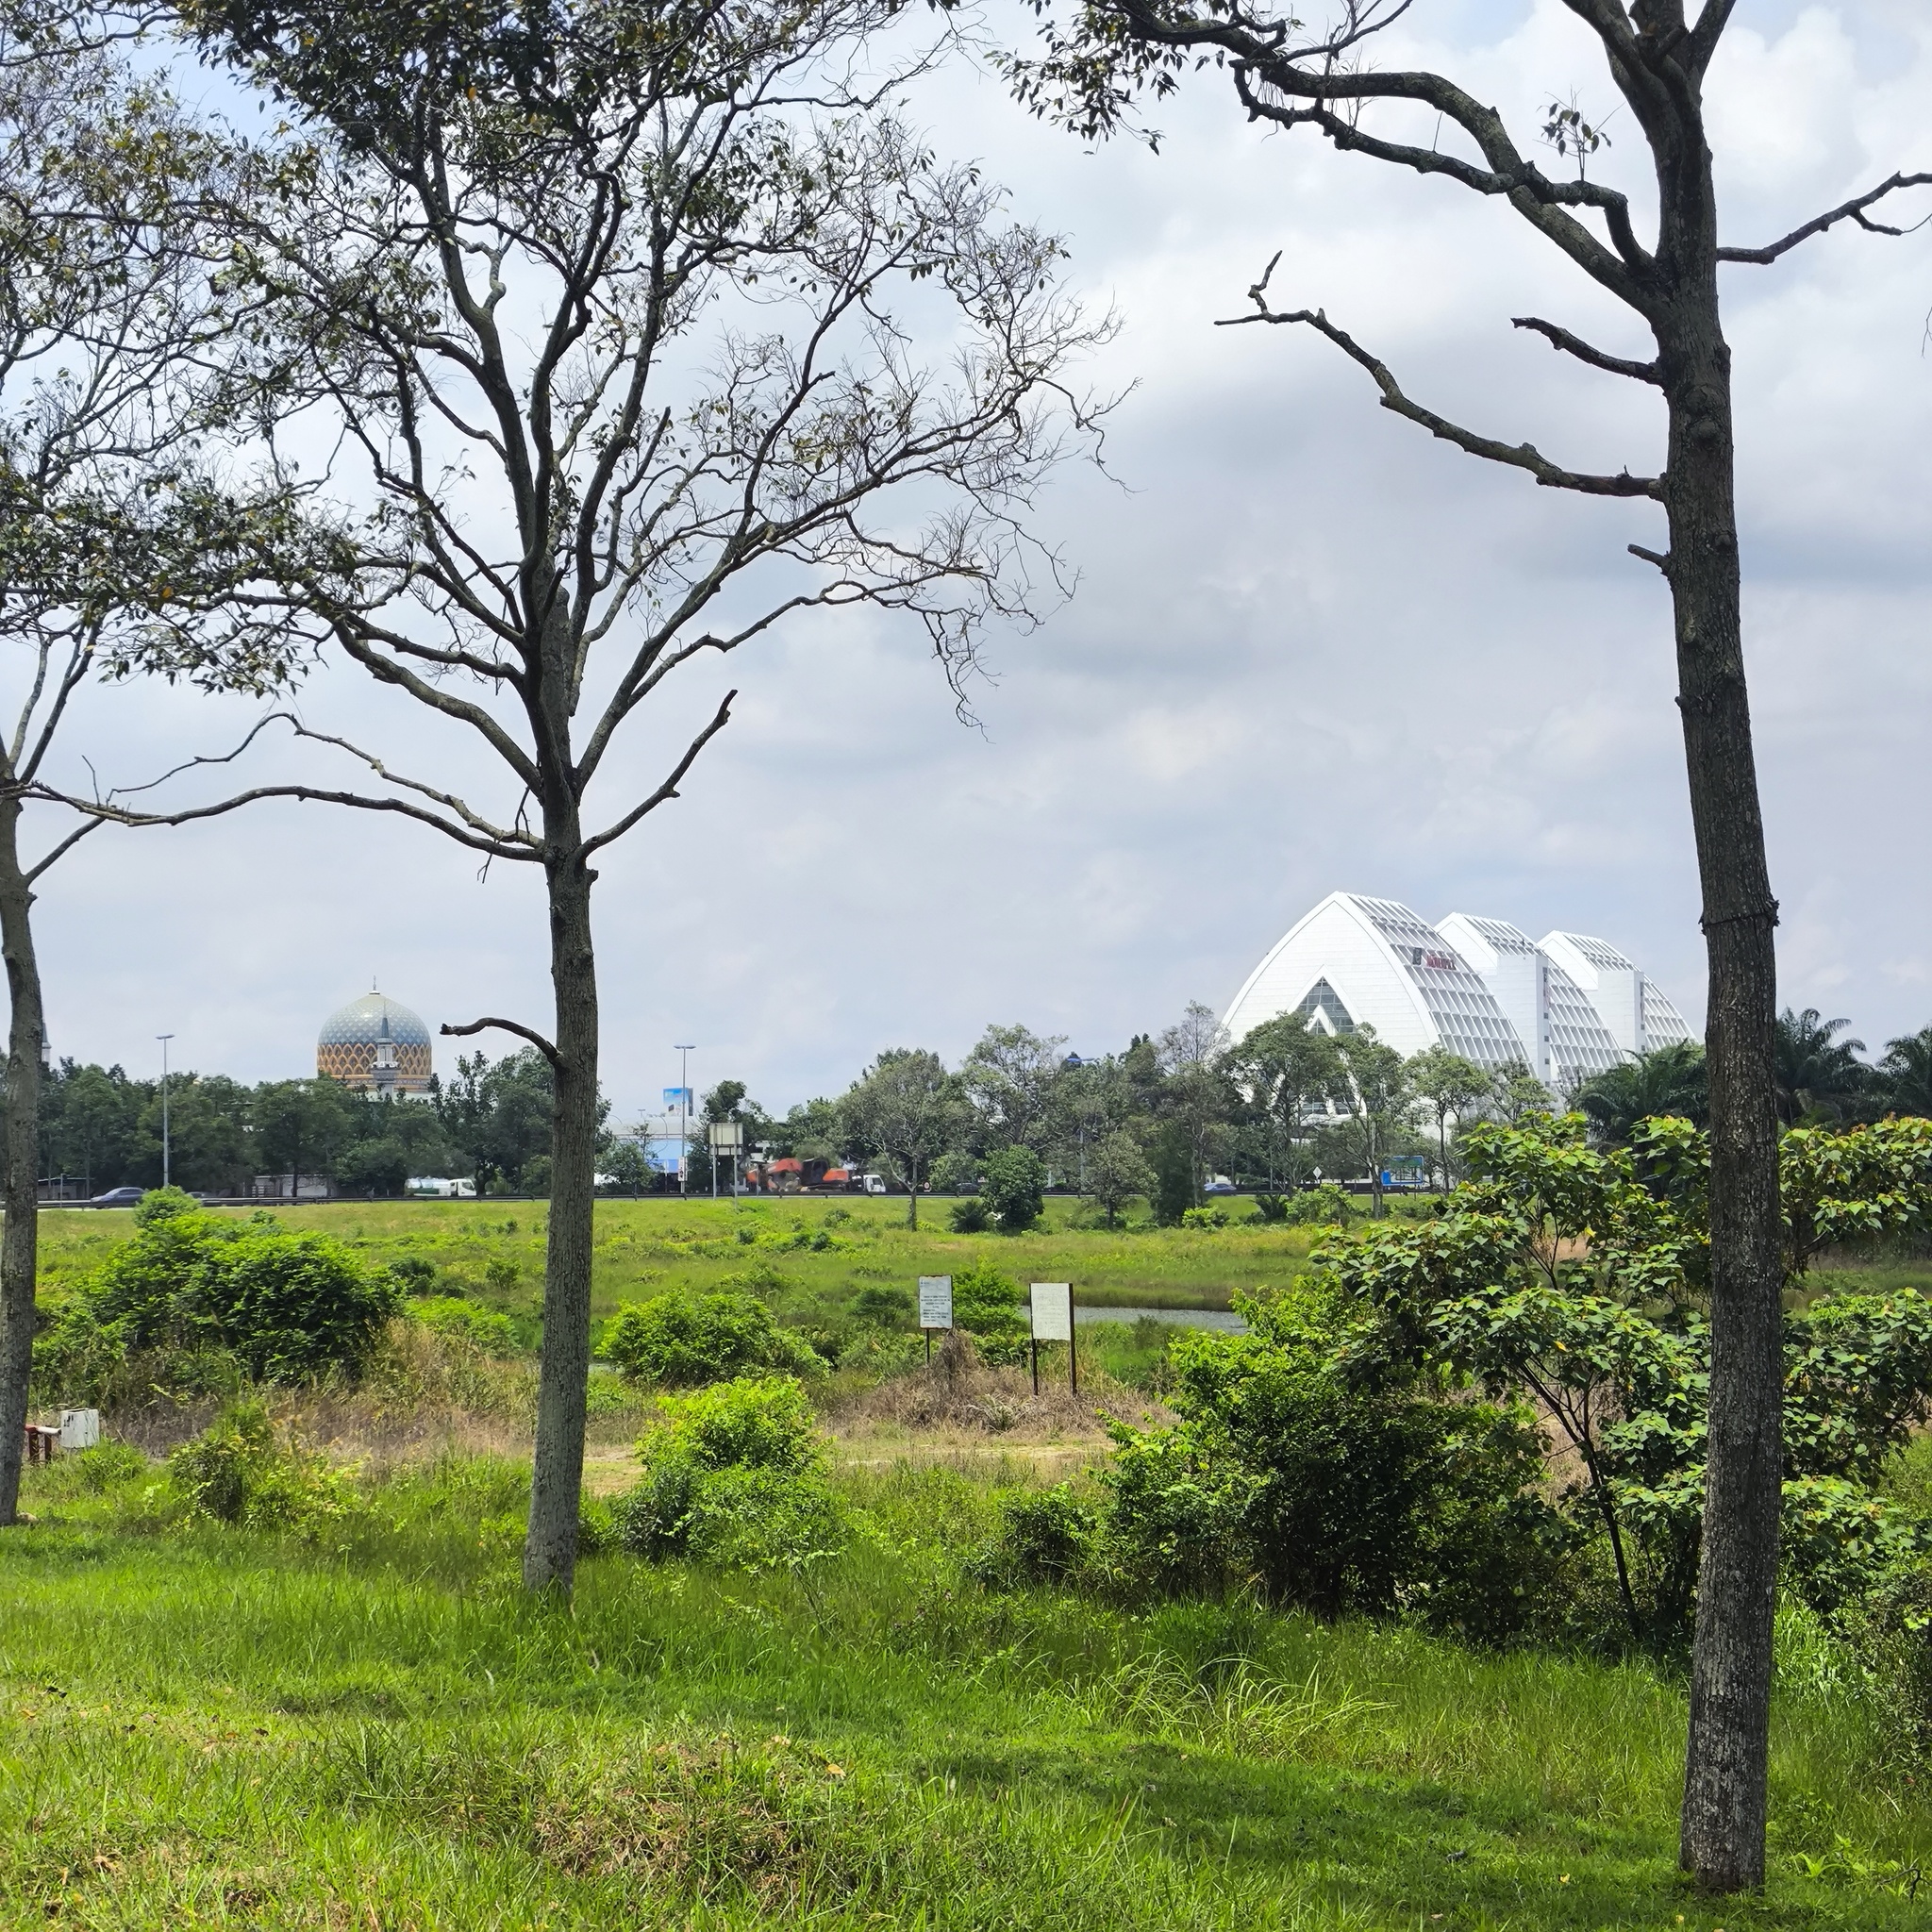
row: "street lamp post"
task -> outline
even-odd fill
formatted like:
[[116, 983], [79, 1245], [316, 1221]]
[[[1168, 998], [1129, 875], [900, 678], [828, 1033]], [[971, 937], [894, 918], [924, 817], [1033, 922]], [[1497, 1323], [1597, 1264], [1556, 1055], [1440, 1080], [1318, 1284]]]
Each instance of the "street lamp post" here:
[[161, 1086], [163, 1156], [162, 1187], [167, 1188], [171, 1183], [171, 1159], [169, 1105], [168, 1042], [175, 1036], [171, 1033], [157, 1036], [163, 1047], [163, 1076]]
[[691, 1096], [688, 1075], [688, 1054], [694, 1049], [694, 1044], [682, 1044], [675, 1047], [680, 1054], [680, 1084], [679, 1088], [681, 1117], [680, 1156], [680, 1195], [686, 1199], [689, 1195], [689, 1175]]

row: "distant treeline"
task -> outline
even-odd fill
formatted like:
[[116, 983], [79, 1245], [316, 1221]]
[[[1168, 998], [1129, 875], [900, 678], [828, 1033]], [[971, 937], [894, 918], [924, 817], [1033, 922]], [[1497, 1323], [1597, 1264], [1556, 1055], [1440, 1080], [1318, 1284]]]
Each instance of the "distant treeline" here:
[[[428, 1100], [373, 1099], [325, 1077], [246, 1085], [220, 1074], [175, 1074], [168, 1082], [168, 1133], [171, 1177], [175, 1185], [204, 1193], [242, 1193], [258, 1174], [297, 1173], [331, 1178], [343, 1192], [394, 1195], [411, 1174], [475, 1175], [482, 1189], [548, 1191], [551, 1085], [549, 1064], [532, 1048], [491, 1063], [484, 1053], [458, 1059], [454, 1078], [435, 1081]], [[40, 1110], [41, 1173], [77, 1179], [90, 1194], [122, 1185], [158, 1186], [162, 1168], [161, 1083], [69, 1058], [60, 1061], [44, 1081]]]

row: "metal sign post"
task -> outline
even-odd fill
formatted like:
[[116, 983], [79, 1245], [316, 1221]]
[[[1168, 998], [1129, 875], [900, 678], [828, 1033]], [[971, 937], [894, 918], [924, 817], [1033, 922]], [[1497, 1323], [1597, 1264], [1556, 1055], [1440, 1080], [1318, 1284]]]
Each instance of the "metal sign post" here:
[[1066, 1341], [1070, 1349], [1070, 1368], [1073, 1391], [1077, 1393], [1077, 1368], [1074, 1339], [1074, 1306], [1071, 1283], [1032, 1283], [1030, 1292], [1031, 1345], [1034, 1392], [1039, 1393], [1038, 1345], [1042, 1341]]
[[918, 1277], [919, 1324], [924, 1337], [926, 1363], [931, 1361], [931, 1336], [934, 1331], [950, 1332], [954, 1326], [953, 1301], [953, 1278], [949, 1275]]
[[721, 1153], [725, 1153], [732, 1163], [734, 1200], [737, 1196], [736, 1161], [742, 1145], [742, 1124], [735, 1120], [708, 1124], [708, 1134], [712, 1168], [712, 1198], [718, 1198], [718, 1158]]

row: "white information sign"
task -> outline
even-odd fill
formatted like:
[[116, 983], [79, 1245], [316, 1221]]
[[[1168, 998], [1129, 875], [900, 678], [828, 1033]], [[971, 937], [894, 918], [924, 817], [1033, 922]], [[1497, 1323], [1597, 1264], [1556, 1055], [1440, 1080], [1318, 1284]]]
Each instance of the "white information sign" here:
[[922, 1330], [950, 1330], [954, 1327], [952, 1280], [950, 1275], [918, 1277], [919, 1324]]
[[1065, 1282], [1052, 1283], [1031, 1283], [1031, 1334], [1034, 1341], [1072, 1341], [1073, 1338], [1073, 1302], [1071, 1285]]

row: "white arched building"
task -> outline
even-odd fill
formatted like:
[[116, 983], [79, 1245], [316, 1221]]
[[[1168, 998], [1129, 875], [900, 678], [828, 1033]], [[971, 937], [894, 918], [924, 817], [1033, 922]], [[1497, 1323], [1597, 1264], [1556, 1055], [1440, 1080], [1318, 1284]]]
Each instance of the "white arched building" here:
[[1291, 1010], [1307, 1014], [1330, 1033], [1372, 1024], [1378, 1037], [1406, 1055], [1438, 1043], [1492, 1071], [1521, 1063], [1558, 1094], [1629, 1057], [1691, 1035], [1667, 996], [1616, 949], [1599, 939], [1556, 931], [1538, 942], [1507, 922], [1455, 912], [1432, 925], [1401, 903], [1336, 891], [1298, 921], [1253, 971], [1223, 1018], [1237, 1041], [1260, 1023]]

